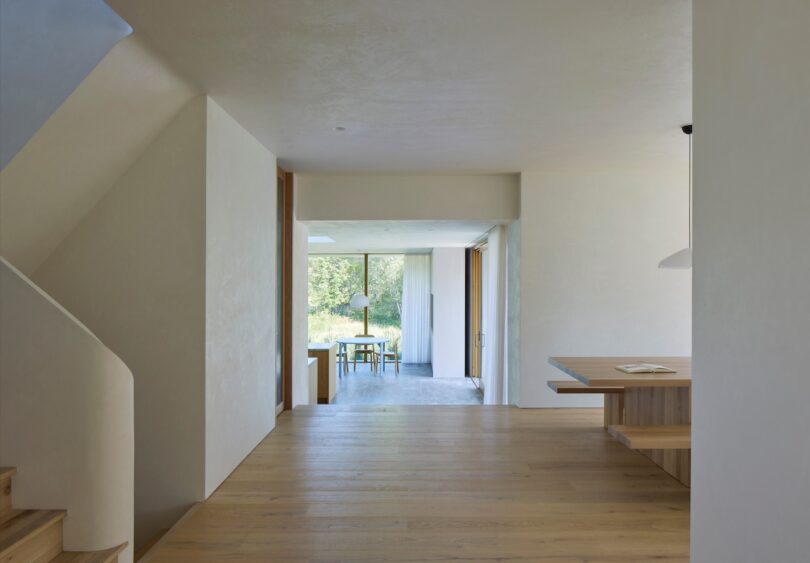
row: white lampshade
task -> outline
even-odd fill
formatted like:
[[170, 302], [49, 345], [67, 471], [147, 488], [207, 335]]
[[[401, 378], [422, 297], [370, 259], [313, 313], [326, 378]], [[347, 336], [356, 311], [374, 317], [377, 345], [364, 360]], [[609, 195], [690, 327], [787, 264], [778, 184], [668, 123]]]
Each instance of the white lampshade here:
[[356, 309], [361, 309], [365, 308], [369, 306], [369, 299], [367, 295], [357, 293], [352, 296], [349, 305], [350, 307]]
[[692, 267], [692, 248], [685, 248], [662, 260], [659, 264], [659, 268], [666, 269], [688, 269]]

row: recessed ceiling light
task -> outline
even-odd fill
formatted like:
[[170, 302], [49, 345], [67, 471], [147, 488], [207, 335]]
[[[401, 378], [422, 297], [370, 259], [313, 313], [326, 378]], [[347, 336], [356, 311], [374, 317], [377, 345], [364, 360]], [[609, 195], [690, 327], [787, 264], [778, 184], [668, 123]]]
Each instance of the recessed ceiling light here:
[[339, 132], [343, 132], [347, 129], [343, 126], [337, 126], [333, 129], [336, 131]]
[[314, 244], [318, 244], [335, 243], [335, 240], [328, 236], [308, 236], [308, 243]]

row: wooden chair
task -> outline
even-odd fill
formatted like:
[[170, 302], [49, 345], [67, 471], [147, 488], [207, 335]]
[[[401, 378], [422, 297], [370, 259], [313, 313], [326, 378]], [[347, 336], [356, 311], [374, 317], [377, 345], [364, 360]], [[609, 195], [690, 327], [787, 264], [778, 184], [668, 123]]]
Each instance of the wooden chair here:
[[[361, 345], [356, 345], [353, 352], [353, 370], [356, 371], [357, 358], [358, 354], [363, 356], [363, 361], [371, 363], [372, 370], [376, 371], [377, 354], [374, 349], [374, 345], [363, 344]], [[356, 334], [355, 337], [374, 337], [374, 334]]]
[[[382, 362], [385, 363], [386, 359], [394, 360], [395, 370], [395, 374], [399, 375], [398, 343], [393, 343], [393, 351], [386, 351], [383, 355]], [[378, 356], [380, 354], [375, 354]]]
[[341, 350], [341, 346], [338, 346], [338, 350], [336, 353], [337, 364], [343, 364], [343, 370], [338, 370], [338, 373], [344, 375], [348, 374], [348, 366], [349, 368], [348, 359], [348, 352], [346, 347], [343, 352], [339, 350]]

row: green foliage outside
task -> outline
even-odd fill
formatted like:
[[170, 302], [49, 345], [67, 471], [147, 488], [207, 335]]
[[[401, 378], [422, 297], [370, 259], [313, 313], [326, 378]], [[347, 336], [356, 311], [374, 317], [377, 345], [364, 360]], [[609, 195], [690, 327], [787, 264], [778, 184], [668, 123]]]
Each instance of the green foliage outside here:
[[363, 293], [364, 275], [363, 257], [359, 255], [343, 256], [319, 255], [310, 255], [308, 262], [308, 275], [309, 281], [308, 294], [310, 315], [326, 313], [344, 317], [362, 320], [364, 311], [349, 308], [349, 302], [354, 293]]
[[[310, 255], [309, 260], [309, 342], [331, 342], [342, 337], [349, 337], [363, 333], [363, 309], [350, 309], [348, 304], [353, 294], [363, 292], [364, 268], [363, 255]], [[388, 349], [393, 349], [394, 343], [401, 352], [401, 317], [404, 259], [404, 255], [369, 255], [369, 333], [389, 339]]]

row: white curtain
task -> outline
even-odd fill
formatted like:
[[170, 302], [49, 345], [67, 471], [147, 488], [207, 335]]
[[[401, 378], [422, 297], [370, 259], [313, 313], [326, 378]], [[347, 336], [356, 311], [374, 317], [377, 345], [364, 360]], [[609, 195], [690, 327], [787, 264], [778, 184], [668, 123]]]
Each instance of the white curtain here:
[[506, 234], [505, 227], [497, 226], [488, 235], [487, 249], [488, 253], [487, 270], [481, 273], [487, 277], [487, 302], [485, 306], [487, 331], [485, 345], [483, 351], [483, 372], [484, 404], [499, 405], [507, 403], [506, 390], [506, 245]]
[[430, 309], [431, 287], [431, 264], [429, 255], [406, 255], [404, 261], [403, 292], [402, 323], [402, 363], [429, 363], [431, 359]]

